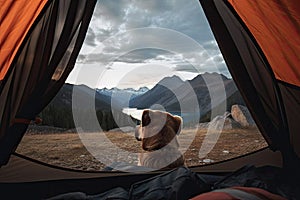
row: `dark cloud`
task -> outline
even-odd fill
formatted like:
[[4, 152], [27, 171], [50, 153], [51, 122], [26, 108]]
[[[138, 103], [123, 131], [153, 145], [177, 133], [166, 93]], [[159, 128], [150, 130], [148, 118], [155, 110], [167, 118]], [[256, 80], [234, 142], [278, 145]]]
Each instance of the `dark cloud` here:
[[132, 1], [136, 7], [146, 10], [149, 12], [152, 12], [157, 14], [160, 13], [171, 10], [174, 6], [176, 4], [176, 0], [169, 0], [165, 1], [151, 0], [145, 1], [136, 0]]
[[[108, 60], [116, 62], [133, 63], [146, 63], [146, 62], [154, 59], [157, 60], [167, 60], [167, 58], [165, 57], [161, 57], [161, 55], [167, 55], [171, 57], [173, 54], [164, 50], [158, 49], [147, 48], [134, 50], [124, 54], [119, 55], [118, 53], [114, 54], [114, 53], [118, 51], [112, 51], [111, 47], [109, 52], [108, 54], [107, 49], [101, 53], [97, 53], [81, 54], [78, 57], [77, 62], [95, 63], [99, 62], [103, 62]], [[110, 57], [110, 59], [106, 58]]]
[[184, 63], [180, 64], [177, 64], [175, 68], [174, 69], [174, 70], [179, 71], [183, 71], [187, 72], [198, 73], [198, 71], [192, 64], [188, 63]]
[[112, 22], [118, 24], [122, 23], [124, 16], [125, 16], [127, 7], [129, 2], [131, 1], [125, 0], [98, 0], [97, 5], [94, 12], [94, 17], [97, 18], [102, 18]]
[[[175, 64], [178, 71], [186, 71], [190, 72], [194, 70], [190, 66], [195, 64], [195, 62], [202, 66], [211, 62], [215, 62], [219, 66], [224, 68], [226, 67], [222, 58], [220, 52], [211, 32], [198, 0], [143, 0], [99, 0], [85, 41], [86, 45], [97, 48], [100, 42], [103, 47], [101, 53], [92, 52], [89, 56], [85, 56], [83, 51], [78, 59], [83, 61], [83, 57], [86, 62], [101, 62], [106, 61], [110, 58], [116, 58], [115, 61], [129, 63], [143, 63], [151, 60], [161, 60], [171, 62]], [[161, 34], [154, 35], [150, 33], [140, 34], [131, 33], [130, 31], [137, 28], [146, 28], [153, 27], [169, 29], [185, 35], [199, 44], [204, 50], [196, 51], [184, 42], [173, 36]], [[167, 49], [164, 50], [148, 48], [131, 51], [138, 44], [151, 44], [155, 47], [167, 42], [172, 41]], [[177, 52], [169, 52], [173, 49], [179, 49], [185, 53], [182, 58], [174, 56]], [[185, 59], [189, 62], [186, 63], [181, 59]], [[120, 33], [129, 33], [124, 35]]]
[[90, 26], [86, 35], [85, 42], [85, 44], [91, 46], [95, 46], [97, 45], [96, 40], [97, 42], [97, 37], [95, 33], [91, 27]]
[[222, 62], [224, 61], [224, 60], [222, 56], [221, 55], [217, 55], [213, 57], [213, 61], [215, 62], [219, 62], [217, 63]]
[[157, 59], [158, 56], [167, 54], [166, 55], [170, 54], [170, 53], [164, 50], [158, 49], [147, 48], [143, 49], [138, 49], [130, 52], [126, 54], [119, 57], [118, 57], [117, 61], [119, 62], [134, 63], [144, 63], [148, 61], [153, 59]]
[[85, 61], [86, 55], [79, 54], [77, 58], [77, 61], [75, 62], [80, 63], [84, 63]]
[[203, 41], [210, 37], [211, 39], [211, 33], [207, 27], [208, 25], [205, 19], [199, 3], [197, 0], [192, 0], [188, 1], [184, 0], [149, 0], [145, 1], [135, 0], [127, 1], [129, 0], [103, 0], [98, 2], [97, 6], [95, 10], [93, 20], [95, 24], [95, 29], [99, 29], [106, 33], [103, 29], [109, 30], [113, 35], [123, 27], [125, 31], [129, 29], [145, 27], [159, 27], [172, 29], [181, 32], [198, 41]]
[[77, 63], [84, 63], [88, 64], [95, 63], [103, 63], [108, 60], [107, 59], [108, 55], [103, 54], [99, 53], [91, 53], [87, 54], [80, 54], [77, 59]]

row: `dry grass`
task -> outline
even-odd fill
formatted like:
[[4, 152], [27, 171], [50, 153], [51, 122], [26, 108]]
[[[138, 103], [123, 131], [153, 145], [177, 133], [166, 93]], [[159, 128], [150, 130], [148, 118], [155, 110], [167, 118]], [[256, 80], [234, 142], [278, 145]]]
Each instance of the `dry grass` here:
[[[90, 170], [101, 170], [106, 166], [94, 157], [105, 155], [113, 160], [124, 161], [135, 164], [137, 163], [137, 158], [133, 154], [141, 152], [140, 143], [134, 139], [133, 133], [113, 132], [108, 132], [103, 135], [109, 140], [105, 142], [101, 142], [99, 133], [87, 133], [80, 139], [78, 133], [69, 133], [45, 134], [31, 133], [25, 135], [17, 150], [17, 152], [35, 159], [52, 164], [75, 169]], [[252, 129], [241, 129], [227, 130], [222, 132], [219, 137], [216, 132], [207, 133], [207, 130], [199, 130], [191, 129], [183, 130], [179, 136], [179, 140], [181, 147], [181, 151], [184, 153], [187, 166], [203, 165], [210, 161], [215, 162], [228, 159], [248, 153], [262, 148], [266, 146], [265, 141], [257, 129]], [[199, 159], [199, 152], [204, 153], [213, 145], [213, 149]], [[116, 147], [129, 153], [124, 156], [118, 152]], [[99, 155], [95, 155], [93, 148], [101, 151]], [[96, 146], [88, 147], [87, 140], [91, 144], [96, 144]], [[94, 154], [92, 156], [87, 149], [87, 148]], [[85, 145], [81, 142], [84, 141]]]

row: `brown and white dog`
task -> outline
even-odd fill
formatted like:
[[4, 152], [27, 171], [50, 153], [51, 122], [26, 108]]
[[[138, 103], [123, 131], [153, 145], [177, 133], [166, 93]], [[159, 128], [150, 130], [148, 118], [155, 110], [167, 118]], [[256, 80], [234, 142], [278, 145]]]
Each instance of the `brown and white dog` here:
[[137, 127], [135, 132], [135, 136], [137, 140], [142, 142], [142, 149], [147, 152], [139, 153], [139, 160], [138, 165], [147, 167], [155, 169], [162, 169], [179, 167], [184, 165], [184, 158], [182, 154], [179, 150], [179, 144], [177, 138], [177, 134], [179, 134], [181, 130], [182, 122], [182, 117], [172, 115], [169, 113], [161, 111], [148, 110], [144, 110], [142, 115], [141, 124]]

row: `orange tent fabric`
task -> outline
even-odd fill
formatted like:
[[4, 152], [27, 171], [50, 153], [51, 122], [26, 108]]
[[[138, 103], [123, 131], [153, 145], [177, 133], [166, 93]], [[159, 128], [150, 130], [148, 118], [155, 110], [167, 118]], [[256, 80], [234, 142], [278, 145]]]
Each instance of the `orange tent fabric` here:
[[271, 1], [253, 0], [228, 0], [251, 32], [264, 53], [274, 72], [276, 78], [287, 83], [300, 86], [300, 72], [299, 68], [300, 58], [300, 19], [299, 15], [300, 11], [300, 5], [298, 1], [282, 0]]
[[[239, 190], [250, 194], [255, 196], [260, 199], [269, 200], [285, 200], [287, 199], [280, 196], [269, 192], [265, 190], [259, 188], [249, 187], [232, 187], [231, 189]], [[224, 190], [223, 192], [222, 189], [218, 191], [214, 191], [201, 194], [191, 199], [192, 200], [235, 200], [239, 200], [240, 198], [235, 197], [228, 193]], [[249, 197], [247, 198], [245, 195], [245, 199], [248, 199]]]
[[46, 4], [48, 0], [34, 0], [30, 1], [24, 0], [0, 0], [0, 32], [1, 30], [0, 39], [0, 80], [2, 80], [6, 74], [21, 44], [29, 30], [32, 25]]

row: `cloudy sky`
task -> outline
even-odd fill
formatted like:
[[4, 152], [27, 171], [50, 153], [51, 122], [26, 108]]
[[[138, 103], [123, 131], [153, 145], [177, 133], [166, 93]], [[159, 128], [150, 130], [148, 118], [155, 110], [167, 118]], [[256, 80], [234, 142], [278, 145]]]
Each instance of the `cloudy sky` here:
[[67, 81], [74, 84], [85, 84], [94, 88], [112, 87], [127, 88], [138, 88], [144, 86], [151, 87], [164, 77], [169, 76], [176, 75], [183, 79], [191, 79], [200, 73], [209, 72], [218, 72], [230, 77], [229, 73], [200, 6], [198, 0], [98, 0], [98, 2], [83, 46], [74, 69]]

